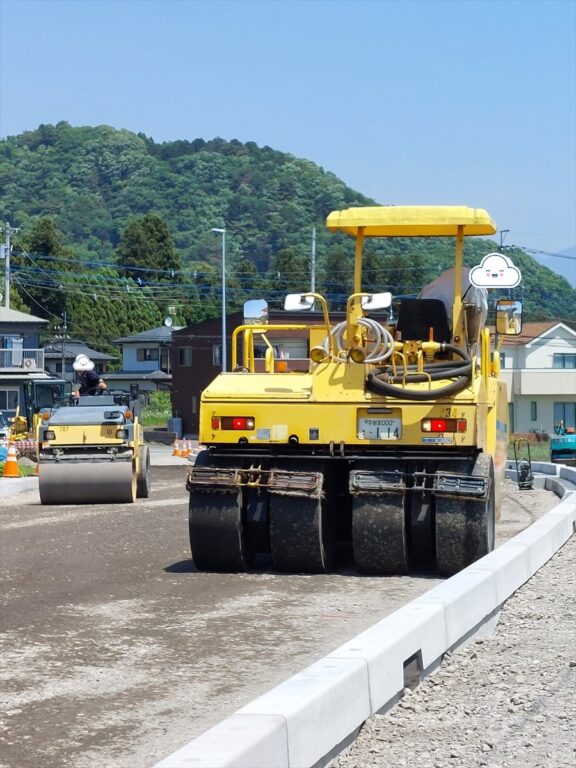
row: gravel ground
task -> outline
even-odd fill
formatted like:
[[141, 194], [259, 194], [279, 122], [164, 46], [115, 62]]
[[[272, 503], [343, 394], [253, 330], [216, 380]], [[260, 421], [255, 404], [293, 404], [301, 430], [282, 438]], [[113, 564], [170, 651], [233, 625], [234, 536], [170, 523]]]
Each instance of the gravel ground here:
[[526, 768], [574, 768], [576, 764], [576, 740], [574, 728], [576, 717], [576, 535], [572, 537], [558, 553], [504, 605], [495, 635], [475, 642], [446, 657], [436, 674], [426, 678], [414, 692], [406, 689], [404, 698], [386, 714], [369, 718], [352, 746], [329, 764], [331, 768], [396, 768], [403, 766], [426, 768], [500, 768], [522, 766]]

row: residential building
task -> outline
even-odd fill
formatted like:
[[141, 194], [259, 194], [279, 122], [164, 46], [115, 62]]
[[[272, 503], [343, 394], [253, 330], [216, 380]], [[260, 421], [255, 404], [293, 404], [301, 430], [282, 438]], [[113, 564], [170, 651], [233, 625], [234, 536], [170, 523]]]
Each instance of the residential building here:
[[45, 350], [40, 347], [40, 334], [48, 322], [41, 318], [9, 308], [0, 308], [0, 411], [8, 421], [17, 415], [24, 420], [30, 429], [35, 415], [41, 408], [50, 407], [62, 391], [63, 383], [45, 369]]
[[[199, 409], [201, 393], [222, 370], [222, 324], [220, 318], [212, 319], [175, 331], [173, 335], [173, 378], [172, 399], [173, 415], [182, 419], [183, 434], [197, 435], [199, 425]], [[307, 331], [287, 329], [286, 333], [276, 331], [273, 341], [277, 358], [289, 360], [290, 370], [308, 370], [309, 339]], [[324, 325], [324, 318], [320, 312], [303, 313], [271, 310], [269, 314], [269, 323], [286, 325], [307, 323], [320, 326]], [[227, 353], [226, 370], [231, 371], [232, 356], [231, 343], [233, 331], [243, 323], [243, 312], [227, 315]], [[264, 370], [264, 356], [266, 347], [264, 343], [255, 351], [262, 356], [255, 361], [256, 370]], [[344, 313], [336, 312], [331, 314], [332, 322], [340, 322], [344, 317]], [[325, 335], [319, 328], [318, 344]]]
[[171, 390], [172, 384], [172, 334], [181, 327], [163, 326], [150, 329], [134, 335], [115, 339], [114, 343], [120, 345], [122, 350], [122, 370], [107, 374], [103, 377], [110, 387], [126, 389], [137, 388], [139, 393], [145, 393], [158, 390]]
[[100, 374], [106, 374], [108, 364], [116, 358], [88, 347], [84, 342], [66, 337], [56, 337], [44, 346], [44, 356], [46, 371], [70, 381], [74, 381], [76, 375], [73, 369], [73, 362], [78, 354], [83, 354], [90, 358], [95, 364], [95, 371]]
[[522, 433], [535, 432], [552, 433], [555, 425], [562, 421], [566, 427], [576, 428], [576, 332], [562, 322], [549, 321], [524, 323], [521, 334], [503, 338], [501, 349], [503, 355], [502, 376], [508, 387], [511, 432]]

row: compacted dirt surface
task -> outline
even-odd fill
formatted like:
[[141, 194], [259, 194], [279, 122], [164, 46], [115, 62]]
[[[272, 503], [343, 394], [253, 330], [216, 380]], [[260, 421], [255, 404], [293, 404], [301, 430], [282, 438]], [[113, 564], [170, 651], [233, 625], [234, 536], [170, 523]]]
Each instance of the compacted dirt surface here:
[[[40, 506], [36, 490], [0, 499], [0, 567], [2, 606], [0, 645], [1, 684], [0, 763], [1, 768], [146, 768], [274, 686], [439, 582], [433, 578], [365, 578], [349, 570], [321, 576], [279, 575], [265, 568], [246, 574], [199, 574], [190, 559], [187, 526], [186, 468], [182, 466], [154, 467], [152, 498], [129, 505]], [[553, 494], [542, 490], [525, 492], [508, 482], [504, 514], [498, 529], [498, 542], [516, 534], [559, 502]]]
[[330, 764], [331, 768], [396, 768], [401, 765], [429, 768], [573, 768], [576, 764], [576, 741], [574, 727], [576, 718], [576, 534], [547, 564], [504, 605], [495, 635], [476, 642], [447, 657], [436, 674], [424, 680], [414, 692], [406, 690], [404, 698], [388, 714], [369, 718], [352, 747]]

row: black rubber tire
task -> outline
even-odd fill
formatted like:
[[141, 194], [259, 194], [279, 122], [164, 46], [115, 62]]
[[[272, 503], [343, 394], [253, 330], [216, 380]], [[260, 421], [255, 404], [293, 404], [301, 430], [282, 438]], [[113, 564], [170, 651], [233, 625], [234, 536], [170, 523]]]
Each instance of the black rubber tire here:
[[279, 571], [297, 573], [328, 573], [334, 565], [335, 550], [333, 516], [336, 512], [332, 505], [334, 486], [330, 463], [315, 464], [307, 462], [300, 464], [282, 464], [282, 469], [295, 470], [320, 471], [323, 475], [324, 493], [322, 499], [274, 494], [269, 494], [269, 519], [270, 551], [275, 568]]
[[408, 538], [409, 560], [411, 570], [431, 572], [435, 567], [435, 547], [434, 510], [435, 504], [433, 496], [429, 489], [409, 493], [407, 497], [409, 528]]
[[[189, 535], [192, 558], [197, 569], [203, 571], [239, 572], [247, 570], [253, 564], [254, 554], [247, 544], [244, 528], [245, 524], [245, 515], [242, 490], [236, 492], [191, 492], [189, 502]], [[236, 461], [224, 462], [214, 460], [207, 450], [197, 456], [196, 464], [202, 466], [228, 466], [237, 465]]]
[[240, 502], [241, 494], [221, 493], [196, 494], [191, 492], [189, 507], [189, 532], [192, 557], [197, 569], [201, 571], [215, 571], [232, 572], [245, 571], [250, 567], [252, 560], [244, 544], [241, 503]]
[[474, 462], [456, 462], [441, 468], [458, 473], [467, 473], [471, 475], [488, 477], [490, 487], [486, 498], [482, 500], [455, 498], [436, 496], [435, 529], [437, 570], [440, 575], [450, 576], [458, 572], [493, 550], [495, 539], [495, 497], [493, 460], [489, 455], [481, 453]]
[[406, 527], [403, 492], [373, 495], [358, 495], [353, 498], [352, 515], [352, 541], [355, 566], [361, 574], [386, 575], [405, 574], [408, 570], [408, 555], [406, 535]]
[[150, 455], [148, 446], [143, 445], [140, 449], [140, 463], [137, 481], [137, 498], [149, 498], [151, 487]]

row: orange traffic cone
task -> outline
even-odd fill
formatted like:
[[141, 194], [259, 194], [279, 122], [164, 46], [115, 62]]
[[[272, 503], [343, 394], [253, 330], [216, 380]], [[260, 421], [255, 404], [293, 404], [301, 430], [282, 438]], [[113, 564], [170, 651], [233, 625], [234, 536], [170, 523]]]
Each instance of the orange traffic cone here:
[[180, 445], [179, 440], [175, 438], [173, 446], [173, 451], [172, 455], [175, 456], [181, 456]]
[[3, 477], [14, 477], [18, 478], [20, 475], [19, 471], [17, 458], [16, 449], [13, 443], [10, 443], [8, 450], [6, 461], [4, 466]]
[[188, 458], [189, 455], [188, 444], [186, 440], [182, 440], [182, 447], [180, 455], [183, 458]]
[[192, 440], [188, 440], [187, 443], [188, 455], [189, 457], [192, 456], [194, 451], [193, 447]]

